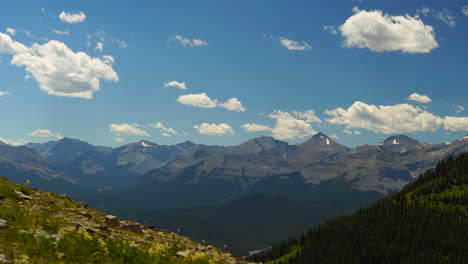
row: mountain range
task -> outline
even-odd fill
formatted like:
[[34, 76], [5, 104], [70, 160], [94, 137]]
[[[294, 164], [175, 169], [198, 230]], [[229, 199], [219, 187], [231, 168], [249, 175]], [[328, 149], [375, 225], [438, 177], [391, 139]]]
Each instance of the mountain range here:
[[[448, 143], [430, 144], [402, 135], [391, 136], [379, 144], [349, 148], [340, 144], [323, 133], [318, 133], [303, 143], [291, 144], [265, 136], [252, 139], [235, 146], [211, 146], [185, 142], [177, 145], [165, 146], [143, 140], [116, 148], [96, 146], [74, 139], [66, 138], [41, 144], [33, 143], [18, 147], [0, 145], [0, 172], [13, 181], [23, 183], [30, 180], [32, 186], [51, 191], [68, 194], [108, 213], [175, 231], [181, 229], [183, 234], [199, 240], [205, 239], [219, 247], [229, 243], [229, 250], [238, 255], [269, 246], [271, 242], [297, 235], [312, 227], [339, 215], [352, 213], [364, 206], [398, 191], [418, 177], [420, 173], [435, 166], [439, 160], [468, 150], [468, 136]], [[257, 227], [260, 222], [267, 223], [261, 228]], [[287, 212], [286, 216], [279, 211]]]

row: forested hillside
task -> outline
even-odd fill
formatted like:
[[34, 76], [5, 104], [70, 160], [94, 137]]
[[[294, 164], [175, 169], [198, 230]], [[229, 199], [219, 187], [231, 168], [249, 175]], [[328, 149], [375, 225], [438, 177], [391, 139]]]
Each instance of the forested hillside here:
[[273, 246], [271, 250], [261, 255], [251, 256], [252, 260], [270, 263], [293, 264], [318, 263], [466, 263], [468, 256], [468, 153], [463, 153], [456, 157], [450, 157], [440, 162], [435, 169], [429, 170], [423, 174], [414, 182], [406, 187], [400, 192], [350, 216], [344, 216], [328, 222], [294, 239]]

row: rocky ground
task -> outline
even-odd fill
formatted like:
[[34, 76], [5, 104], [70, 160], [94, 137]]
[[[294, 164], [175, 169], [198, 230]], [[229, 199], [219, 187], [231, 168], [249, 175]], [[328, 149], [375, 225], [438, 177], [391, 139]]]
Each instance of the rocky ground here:
[[142, 263], [139, 259], [147, 263], [248, 263], [218, 249], [212, 246], [196, 242], [172, 232], [161, 230], [129, 221], [121, 220], [114, 216], [104, 214], [90, 208], [84, 203], [76, 202], [65, 196], [41, 191], [24, 185], [13, 184], [2, 178], [0, 182], [0, 263], [79, 263], [88, 259], [93, 263]]

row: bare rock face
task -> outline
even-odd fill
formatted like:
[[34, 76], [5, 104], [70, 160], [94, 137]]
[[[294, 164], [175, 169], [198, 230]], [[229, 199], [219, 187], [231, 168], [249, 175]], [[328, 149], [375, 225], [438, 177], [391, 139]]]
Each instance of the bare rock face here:
[[119, 219], [115, 216], [111, 215], [107, 215], [105, 218], [106, 225], [110, 227], [116, 227], [120, 226], [120, 224]]

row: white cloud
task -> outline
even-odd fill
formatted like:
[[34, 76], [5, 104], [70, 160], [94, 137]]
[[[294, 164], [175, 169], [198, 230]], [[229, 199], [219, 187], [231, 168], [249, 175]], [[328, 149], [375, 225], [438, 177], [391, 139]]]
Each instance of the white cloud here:
[[123, 124], [110, 124], [109, 127], [111, 132], [118, 136], [122, 135], [123, 134], [131, 135], [144, 136], [151, 136], [147, 132], [134, 126], [125, 123]]
[[105, 45], [101, 42], [97, 42], [96, 44], [96, 48], [95, 46], [94, 51], [96, 51], [103, 52], [104, 46]]
[[456, 105], [454, 106], [455, 110], [456, 113], [460, 113], [464, 111], [465, 109], [465, 107], [460, 105]]
[[307, 42], [303, 42], [299, 43], [298, 41], [286, 39], [287, 38], [280, 37], [280, 41], [281, 45], [285, 46], [288, 50], [294, 50], [299, 51], [310, 50], [311, 48], [311, 47]]
[[6, 32], [11, 35], [14, 36], [16, 34], [16, 30], [10, 27], [8, 27], [7, 29], [6, 27]]
[[446, 116], [443, 121], [444, 127], [446, 130], [453, 131], [468, 131], [468, 117], [454, 117]]
[[248, 123], [241, 126], [245, 131], [250, 132], [254, 132], [267, 131], [271, 130], [271, 128], [267, 126], [253, 123]]
[[290, 113], [279, 110], [276, 110], [268, 116], [271, 118], [276, 119], [276, 124], [274, 128], [272, 128], [273, 136], [278, 139], [287, 139], [304, 138], [313, 135], [317, 133], [307, 121], [305, 120], [294, 118]]
[[11, 95], [10, 94], [10, 92], [6, 91], [0, 91], [0, 98], [3, 97]]
[[224, 123], [216, 124], [202, 123], [204, 124], [192, 126], [194, 127], [193, 128], [197, 130], [200, 134], [206, 135], [221, 136], [226, 135], [230, 135], [234, 134], [234, 132], [230, 125]]
[[[17, 48], [12, 60], [11, 64], [18, 66], [25, 66], [25, 70], [33, 75], [38, 82], [41, 89], [49, 94], [60, 96], [83, 98], [92, 99], [94, 92], [100, 90], [100, 79], [104, 79], [110, 81], [118, 81], [118, 75], [110, 65], [101, 59], [91, 57], [85, 53], [81, 52], [74, 52], [63, 43], [59, 41], [53, 40], [42, 45], [34, 44], [31, 49], [27, 49], [22, 48], [20, 53]], [[2, 51], [1, 46], [1, 32], [0, 35], [0, 52]]]
[[208, 42], [205, 40], [193, 38], [194, 39], [189, 39], [184, 37], [180, 35], [173, 35], [169, 37], [169, 41], [170, 40], [179, 42], [182, 46], [197, 47], [203, 47], [208, 45]]
[[421, 14], [425, 16], [427, 16], [431, 11], [432, 10], [427, 7], [424, 6], [420, 9], [416, 10], [417, 14]]
[[178, 98], [177, 101], [178, 102], [182, 104], [189, 105], [197, 107], [206, 108], [213, 108], [217, 107], [217, 101], [212, 99], [204, 93], [200, 93], [202, 94], [193, 94], [183, 95]]
[[150, 124], [147, 126], [153, 127], [160, 130], [162, 132], [164, 132], [174, 134], [178, 134], [178, 132], [171, 128], [165, 126], [160, 122], [158, 122], [154, 124]]
[[123, 139], [119, 137], [115, 137], [114, 140], [118, 142], [122, 142], [121, 143], [125, 142], [124, 139]]
[[462, 7], [462, 13], [466, 16], [468, 16], [468, 5], [466, 5]]
[[58, 35], [70, 35], [70, 33], [68, 29], [64, 30], [61, 30], [53, 29], [53, 32]]
[[219, 101], [211, 99], [206, 93], [201, 93], [199, 94], [195, 94], [181, 95], [176, 101], [182, 104], [189, 105], [202, 108], [212, 108], [221, 107], [225, 108], [230, 111], [245, 112], [246, 108], [242, 104], [237, 98], [231, 98], [223, 103], [219, 103]]
[[439, 11], [434, 14], [434, 17], [439, 20], [443, 22], [447, 25], [451, 27], [455, 27], [456, 25], [455, 16], [454, 18], [452, 14], [449, 10], [445, 9], [441, 10], [443, 11]]
[[0, 53], [11, 55], [22, 53], [30, 52], [30, 49], [24, 45], [16, 41], [12, 40], [10, 36], [6, 34], [0, 32]]
[[339, 139], [340, 137], [339, 136], [335, 134], [331, 134], [330, 137], [331, 138], [335, 139]]
[[88, 40], [92, 40], [96, 39], [98, 41], [96, 42], [101, 42], [102, 44], [103, 45], [109, 42], [115, 43], [120, 48], [126, 48], [128, 47], [127, 43], [123, 40], [117, 39], [118, 38], [108, 37], [105, 31], [99, 31], [97, 32], [86, 34], [86, 38], [88, 39], [87, 43], [86, 43], [89, 48], [91, 45], [91, 41]]
[[171, 81], [167, 81], [164, 83], [164, 87], [173, 87], [177, 88], [181, 90], [186, 90], [187, 88], [186, 84], [185, 82]]
[[230, 99], [223, 103], [220, 103], [219, 106], [225, 108], [230, 111], [243, 112], [247, 111], [246, 110], [246, 109], [242, 104], [237, 98], [230, 98]]
[[15, 140], [13, 139], [8, 139], [0, 137], [0, 141], [9, 145], [15, 146], [19, 146], [24, 145], [28, 143], [29, 143], [29, 141], [22, 139]]
[[373, 51], [379, 52], [388, 51], [400, 51], [410, 53], [428, 53], [439, 46], [435, 38], [435, 34], [432, 26], [426, 25], [420, 20], [418, 14], [414, 17], [409, 15], [401, 16], [391, 16], [387, 14], [383, 14], [381, 10], [376, 10], [368, 11], [356, 9], [353, 10], [357, 13], [347, 19], [344, 24], [338, 28], [345, 39], [343, 46], [348, 47], [368, 48]]
[[165, 137], [171, 137], [171, 135], [167, 133], [162, 133], [161, 135]]
[[85, 21], [86, 17], [86, 14], [81, 11], [80, 11], [77, 13], [69, 13], [62, 11], [59, 16], [60, 20], [64, 22], [73, 24], [77, 23], [81, 23]]
[[324, 32], [325, 31], [329, 31], [328, 32], [334, 35], [338, 34], [338, 31], [336, 27], [334, 26], [327, 26], [329, 25], [323, 27]]
[[326, 114], [332, 116], [327, 122], [338, 125], [346, 125], [346, 129], [355, 128], [360, 128], [387, 134], [408, 132], [429, 131], [434, 131], [438, 129], [442, 123], [442, 119], [417, 107], [407, 104], [402, 104], [387, 106], [382, 106], [370, 105], [357, 101], [347, 109], [339, 108], [325, 111]]
[[63, 138], [61, 134], [57, 133], [53, 133], [52, 131], [44, 129], [39, 129], [29, 133], [28, 135], [34, 137], [47, 137], [45, 138], [53, 137], [59, 139]]
[[111, 65], [115, 63], [115, 59], [110, 55], [103, 55], [102, 57], [102, 61], [107, 64]]
[[413, 93], [406, 99], [408, 100], [417, 102], [422, 103], [428, 103], [432, 102], [432, 99], [425, 95], [422, 95], [417, 93]]
[[361, 133], [360, 131], [356, 130], [352, 131], [348, 129], [344, 129], [343, 132], [347, 134], [354, 135], [352, 134], [360, 135]]
[[315, 115], [315, 111], [311, 110], [308, 110], [304, 112], [297, 111], [293, 111], [292, 113], [296, 118], [303, 119], [308, 123], [312, 123], [315, 122], [320, 123], [323, 121]]

